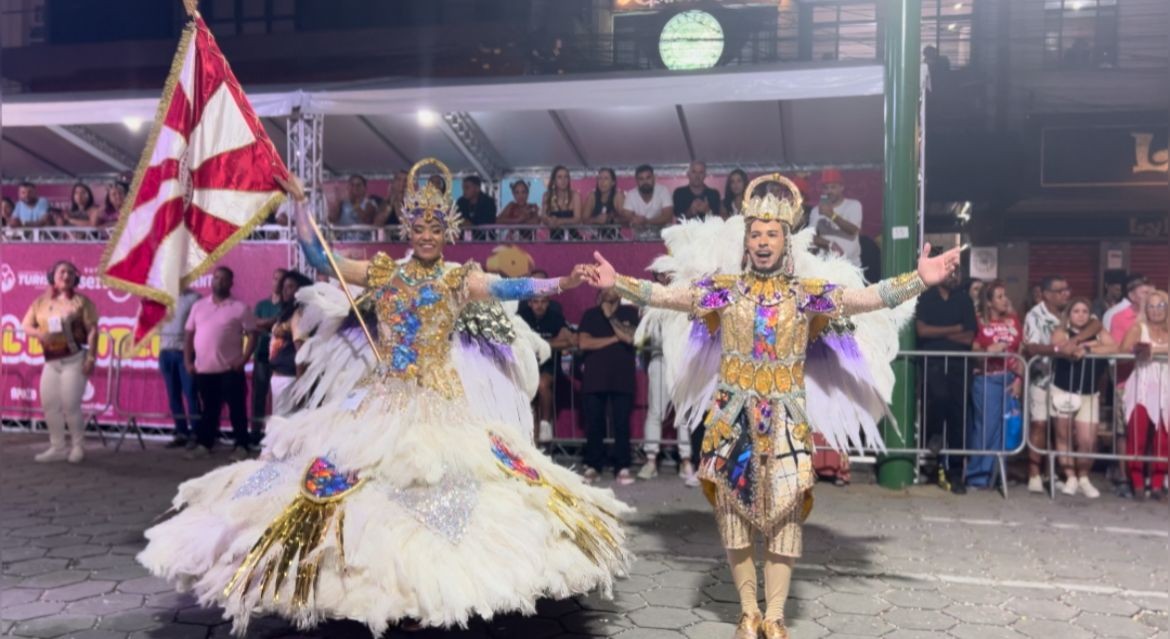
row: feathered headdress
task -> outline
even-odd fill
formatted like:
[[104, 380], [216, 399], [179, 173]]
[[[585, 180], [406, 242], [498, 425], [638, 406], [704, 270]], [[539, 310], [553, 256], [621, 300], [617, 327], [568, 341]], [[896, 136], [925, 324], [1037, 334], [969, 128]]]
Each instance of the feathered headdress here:
[[[745, 219], [774, 220], [784, 223], [791, 229], [795, 229], [802, 220], [804, 212], [802, 206], [803, 198], [797, 185], [779, 173], [758, 176], [745, 188], [742, 214]], [[786, 187], [788, 195], [781, 197], [767, 191], [761, 196], [751, 197], [758, 186], [769, 182], [777, 182]]]
[[418, 183], [418, 171], [426, 165], [435, 165], [441, 172], [445, 188], [450, 190], [452, 182], [452, 175], [448, 167], [437, 158], [426, 158], [414, 164], [409, 173], [404, 196], [403, 217], [401, 229], [402, 237], [410, 238], [413, 225], [420, 223], [427, 224], [433, 221], [439, 222], [442, 227], [447, 241], [452, 243], [458, 238], [461, 222], [461, 218], [450, 196], [442, 189], [438, 188], [429, 181], [420, 189]]

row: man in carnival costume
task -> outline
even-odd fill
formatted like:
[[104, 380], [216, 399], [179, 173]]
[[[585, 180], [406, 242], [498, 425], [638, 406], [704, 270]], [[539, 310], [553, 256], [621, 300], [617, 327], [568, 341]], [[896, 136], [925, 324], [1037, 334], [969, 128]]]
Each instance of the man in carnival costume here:
[[[800, 191], [781, 174], [758, 177], [746, 190], [742, 217], [685, 224], [663, 232], [670, 255], [656, 259], [650, 269], [671, 273], [674, 284], [666, 286], [617, 274], [599, 252], [587, 279], [598, 288], [614, 287], [623, 297], [641, 305], [666, 309], [672, 328], [664, 325], [664, 348], [675, 410], [688, 428], [702, 420], [706, 427], [698, 475], [711, 502], [743, 611], [735, 638], [787, 638], [783, 612], [795, 559], [801, 554], [801, 526], [811, 509], [813, 429], [838, 448], [865, 443], [881, 447], [877, 423], [884, 414], [894, 380], [889, 365], [896, 351], [898, 325], [909, 318], [908, 302], [956, 268], [960, 258], [958, 248], [931, 259], [925, 246], [916, 271], [866, 286], [857, 270], [839, 259], [822, 260], [808, 254], [811, 230], [792, 236], [803, 215]], [[753, 545], [756, 537], [763, 538], [767, 610], [759, 612]], [[767, 188], [750, 197], [765, 180], [786, 186], [789, 195], [779, 197]]]
[[309, 286], [297, 295], [306, 308], [298, 330], [308, 336], [297, 357], [305, 372], [290, 390], [299, 412], [270, 422], [261, 459], [228, 465], [182, 484], [173, 505], [180, 513], [146, 531], [148, 545], [137, 558], [154, 574], [194, 591], [202, 604], [222, 606], [241, 635], [253, 615], [278, 614], [305, 628], [331, 617], [364, 622], [377, 637], [392, 624], [414, 619], [421, 626], [465, 626], [470, 618], [509, 612], [533, 613], [539, 597], [563, 598], [599, 589], [606, 594], [631, 561], [618, 517], [630, 510], [609, 491], [585, 486], [578, 476], [541, 455], [531, 444], [532, 416], [528, 404], [537, 381], [536, 356], [518, 335], [522, 321], [508, 316], [496, 302], [552, 295], [580, 284], [589, 266], [578, 266], [567, 277], [505, 279], [483, 273], [477, 264], [444, 263], [443, 246], [458, 234], [459, 220], [446, 193], [430, 184], [420, 189], [419, 166], [436, 163], [449, 185], [452, 176], [441, 163], [430, 159], [414, 166], [408, 180], [403, 223], [413, 253], [397, 262], [381, 252], [366, 262], [329, 254], [313, 227], [299, 182], [282, 184], [293, 197], [301, 246], [313, 267], [365, 288], [363, 313], [354, 314], [343, 290], [325, 285]]

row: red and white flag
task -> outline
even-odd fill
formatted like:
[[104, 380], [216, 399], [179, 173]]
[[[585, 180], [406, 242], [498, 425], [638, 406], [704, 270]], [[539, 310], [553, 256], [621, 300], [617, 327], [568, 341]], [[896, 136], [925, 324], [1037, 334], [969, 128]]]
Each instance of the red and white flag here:
[[136, 347], [166, 319], [180, 291], [205, 272], [281, 204], [284, 195], [273, 177], [288, 177], [287, 170], [205, 23], [197, 15], [186, 27], [168, 77], [153, 127], [115, 230], [102, 258], [101, 273], [106, 284], [142, 297], [134, 337]]

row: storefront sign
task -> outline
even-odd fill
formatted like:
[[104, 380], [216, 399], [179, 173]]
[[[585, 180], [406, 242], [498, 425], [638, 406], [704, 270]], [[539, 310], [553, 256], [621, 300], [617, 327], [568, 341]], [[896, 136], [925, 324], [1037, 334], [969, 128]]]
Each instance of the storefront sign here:
[[1170, 230], [1165, 214], [1141, 214], [1117, 215], [1103, 211], [1096, 213], [1065, 214], [1057, 217], [1050, 213], [1016, 216], [1012, 223], [1013, 237], [1037, 239], [1043, 238], [1122, 239], [1148, 239], [1165, 238]]
[[1170, 154], [1166, 124], [1145, 126], [1115, 125], [1091, 126], [1054, 126], [1043, 129], [1041, 135], [1041, 184], [1047, 188], [1090, 187], [1167, 187], [1170, 167]]
[[1129, 235], [1134, 237], [1149, 238], [1166, 237], [1169, 231], [1167, 222], [1165, 218], [1132, 216], [1128, 219], [1129, 225]]
[[1107, 251], [1106, 258], [1106, 270], [1119, 270], [1124, 268], [1124, 251], [1119, 249], [1111, 249]]

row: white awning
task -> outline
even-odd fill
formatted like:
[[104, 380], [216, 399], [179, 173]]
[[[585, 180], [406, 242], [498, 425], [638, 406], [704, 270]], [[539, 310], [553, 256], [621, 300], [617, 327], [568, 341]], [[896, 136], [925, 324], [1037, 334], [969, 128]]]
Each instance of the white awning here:
[[[630, 167], [643, 163], [674, 166], [698, 157], [714, 164], [766, 166], [864, 165], [881, 163], [883, 70], [881, 65], [785, 67], [733, 71], [514, 78], [502, 81], [421, 85], [416, 81], [386, 81], [274, 91], [270, 88], [251, 89], [248, 95], [279, 150], [286, 151], [285, 117], [297, 111], [325, 115], [324, 157], [327, 171], [387, 174], [422, 157], [436, 156], [457, 171], [479, 171], [477, 159], [444, 122], [432, 128], [420, 125], [417, 112], [456, 113], [472, 124], [506, 172], [563, 164], [573, 168], [605, 166]], [[26, 177], [63, 178], [105, 174], [134, 167], [157, 107], [158, 93], [102, 96], [7, 96], [0, 108], [3, 138], [0, 142], [0, 175], [9, 180]], [[134, 132], [125, 124], [135, 119], [146, 124]]]

